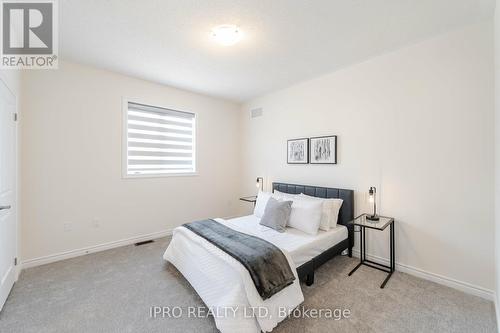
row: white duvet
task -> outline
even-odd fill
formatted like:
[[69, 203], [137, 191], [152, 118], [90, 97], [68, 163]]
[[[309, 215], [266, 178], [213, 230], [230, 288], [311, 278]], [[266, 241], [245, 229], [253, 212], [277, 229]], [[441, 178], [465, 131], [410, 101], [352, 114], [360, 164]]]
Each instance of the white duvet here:
[[[290, 255], [286, 250], [282, 250], [296, 278], [292, 285], [285, 288], [268, 299], [263, 300], [256, 289], [254, 283], [245, 267], [232, 257], [209, 242], [184, 227], [174, 229], [172, 239], [164, 255], [164, 259], [170, 262], [179, 270], [195, 289], [206, 305], [215, 313], [214, 317], [217, 328], [223, 333], [228, 332], [269, 332], [280, 322], [286, 318], [288, 310], [292, 310], [302, 303], [304, 299], [295, 267]], [[223, 223], [223, 219], [216, 219], [216, 221]]]

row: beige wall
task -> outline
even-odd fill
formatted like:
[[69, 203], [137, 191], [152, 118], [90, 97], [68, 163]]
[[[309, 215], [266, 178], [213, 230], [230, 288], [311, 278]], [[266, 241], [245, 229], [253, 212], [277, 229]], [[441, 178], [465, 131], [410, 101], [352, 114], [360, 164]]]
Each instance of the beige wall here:
[[[174, 228], [182, 223], [201, 218], [234, 215], [237, 206], [239, 165], [238, 160], [238, 116], [239, 106], [232, 103], [151, 83], [110, 72], [62, 61], [58, 70], [26, 71], [22, 84], [23, 93], [22, 138], [22, 259], [27, 260]], [[137, 179], [122, 179], [122, 97], [132, 97], [144, 102], [198, 113], [198, 146], [197, 165], [199, 176]], [[71, 223], [70, 231], [65, 231], [64, 223]], [[95, 226], [94, 220], [98, 221], [99, 227]]]
[[[455, 31], [257, 99], [246, 104], [241, 115], [242, 135], [243, 189], [254, 192], [253, 181], [257, 175], [265, 177], [267, 182], [278, 181], [355, 189], [356, 193], [356, 212], [367, 211], [366, 193], [370, 185], [378, 187], [380, 213], [396, 217], [397, 263], [427, 273], [438, 279], [442, 276], [491, 291], [495, 289], [493, 252], [494, 242], [493, 176], [494, 172], [493, 71], [492, 23], [488, 22]], [[307, 165], [286, 165], [286, 139], [338, 134], [339, 165], [333, 166]], [[388, 244], [386, 236], [370, 235], [368, 252], [379, 257], [388, 258]], [[248, 110], [262, 106], [264, 116], [250, 120]]]

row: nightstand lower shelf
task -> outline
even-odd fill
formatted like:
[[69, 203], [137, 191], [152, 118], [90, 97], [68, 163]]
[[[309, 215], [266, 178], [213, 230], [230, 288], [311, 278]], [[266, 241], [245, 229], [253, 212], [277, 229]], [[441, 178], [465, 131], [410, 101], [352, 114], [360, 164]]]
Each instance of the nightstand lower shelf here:
[[383, 289], [390, 278], [391, 277], [394, 270], [389, 266], [384, 265], [368, 260], [364, 260], [358, 264], [347, 276], [351, 276], [361, 265], [363, 265], [376, 269], [380, 270], [384, 272], [388, 273], [388, 275], [383, 282], [380, 287], [381, 288]]

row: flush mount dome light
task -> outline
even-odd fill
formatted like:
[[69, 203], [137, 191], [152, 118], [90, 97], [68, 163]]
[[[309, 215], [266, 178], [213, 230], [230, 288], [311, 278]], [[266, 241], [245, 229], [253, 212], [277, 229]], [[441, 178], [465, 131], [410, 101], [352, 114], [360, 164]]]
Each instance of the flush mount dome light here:
[[230, 46], [236, 44], [241, 38], [241, 32], [239, 28], [235, 25], [221, 25], [212, 29], [212, 38], [217, 42], [222, 45], [226, 46]]

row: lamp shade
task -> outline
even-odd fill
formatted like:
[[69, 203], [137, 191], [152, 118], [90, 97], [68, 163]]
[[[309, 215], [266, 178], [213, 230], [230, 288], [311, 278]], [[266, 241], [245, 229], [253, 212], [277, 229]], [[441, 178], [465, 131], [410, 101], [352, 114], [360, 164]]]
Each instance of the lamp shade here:
[[256, 182], [256, 187], [261, 189], [263, 192], [264, 186], [264, 182], [262, 177], [257, 177]]
[[373, 221], [378, 221], [379, 219], [378, 214], [377, 216], [376, 199], [376, 188], [374, 187], [370, 187], [369, 190], [369, 201], [373, 206], [373, 214], [367, 216], [367, 219]]

